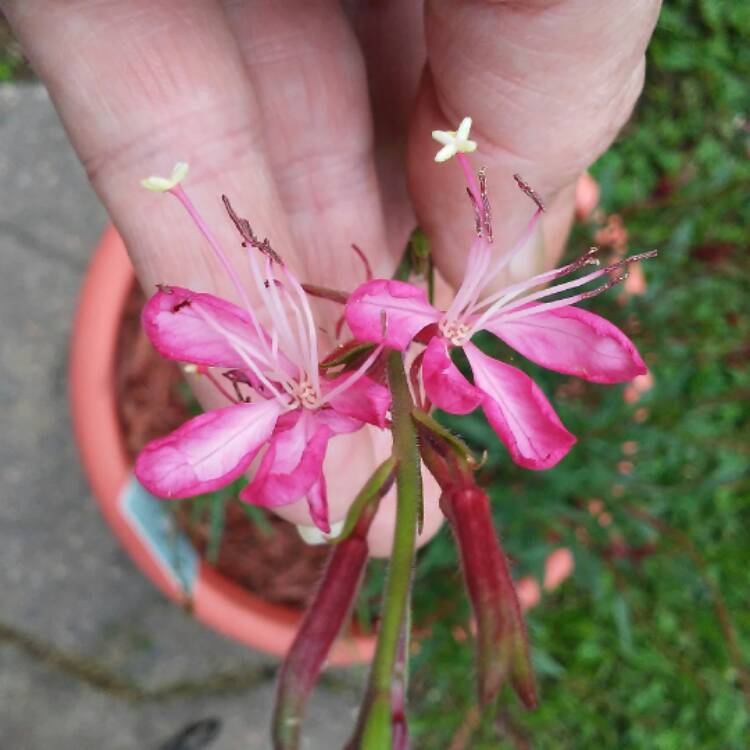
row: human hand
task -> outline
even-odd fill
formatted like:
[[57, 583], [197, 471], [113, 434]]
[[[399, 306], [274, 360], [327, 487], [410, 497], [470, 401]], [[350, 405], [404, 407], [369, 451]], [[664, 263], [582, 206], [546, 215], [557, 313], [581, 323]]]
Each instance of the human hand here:
[[[241, 270], [240, 246], [218, 196], [224, 191], [304, 281], [351, 291], [363, 278], [361, 264], [349, 247], [354, 242], [366, 251], [376, 275], [389, 277], [417, 220], [431, 237], [437, 266], [450, 283], [459, 281], [474, 220], [457, 171], [434, 164], [431, 129], [452, 129], [464, 115], [471, 115], [491, 182], [498, 252], [512, 240], [528, 217], [528, 206], [509, 176], [518, 171], [549, 201], [542, 237], [536, 237], [518, 274], [531, 273], [556, 260], [569, 227], [576, 178], [609, 144], [629, 113], [642, 85], [644, 51], [658, 12], [658, 0], [637, 0], [624, 7], [613, 0], [536, 0], [509, 2], [443, 0], [339, 3], [332, 0], [159, 0], [2, 0], [1, 5], [51, 94], [93, 184], [126, 241], [141, 282], [148, 290], [161, 281], [233, 297], [233, 290], [174, 201], [156, 199], [137, 187], [142, 176], [167, 172], [178, 159], [191, 162], [190, 194]], [[333, 440], [326, 463], [332, 520], [338, 517], [389, 444], [388, 436], [365, 432]], [[393, 517], [392, 499], [383, 509], [370, 534], [374, 553], [388, 553]], [[436, 487], [426, 494], [426, 537], [440, 525]], [[282, 509], [295, 522], [306, 522], [304, 503]], [[341, 312], [323, 302], [320, 310], [329, 323]], [[416, 214], [409, 203], [406, 174]]]

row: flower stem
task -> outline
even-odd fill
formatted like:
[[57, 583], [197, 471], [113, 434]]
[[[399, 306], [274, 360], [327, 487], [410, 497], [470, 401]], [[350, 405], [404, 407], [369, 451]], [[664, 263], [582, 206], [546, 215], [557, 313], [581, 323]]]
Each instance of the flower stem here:
[[416, 526], [422, 499], [421, 469], [415, 428], [410, 414], [414, 406], [409, 389], [401, 353], [391, 352], [388, 359], [388, 377], [393, 399], [392, 410], [393, 455], [399, 462], [396, 476], [397, 488], [397, 513], [391, 559], [377, 646], [370, 676], [360, 748], [364, 750], [383, 750], [392, 746], [391, 709], [391, 693], [402, 627], [407, 615], [416, 537]]

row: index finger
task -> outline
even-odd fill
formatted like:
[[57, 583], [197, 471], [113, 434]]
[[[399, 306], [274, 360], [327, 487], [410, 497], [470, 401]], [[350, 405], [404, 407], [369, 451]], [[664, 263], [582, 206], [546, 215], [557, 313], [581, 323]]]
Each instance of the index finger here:
[[243, 199], [235, 201], [240, 212], [250, 207], [255, 221], [289, 253], [293, 252], [265, 155], [254, 96], [233, 38], [218, 5], [197, 0], [132, 1], [106, 0], [102, 2], [45, 0], [32, 3], [13, 0], [3, 7], [33, 64], [45, 82], [91, 180], [125, 240], [139, 276], [146, 287], [164, 281], [234, 297], [234, 292], [189, 221], [185, 221], [175, 201], [156, 197], [139, 188], [140, 179], [153, 173], [168, 173], [175, 161], [191, 161], [195, 170], [190, 181], [192, 197], [208, 221], [226, 241], [227, 253], [239, 261], [241, 248], [219, 198], [221, 191]]

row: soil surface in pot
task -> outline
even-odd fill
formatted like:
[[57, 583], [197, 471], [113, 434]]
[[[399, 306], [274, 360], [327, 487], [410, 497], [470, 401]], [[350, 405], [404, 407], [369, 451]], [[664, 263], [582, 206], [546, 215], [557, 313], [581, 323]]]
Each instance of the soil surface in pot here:
[[[263, 599], [273, 603], [304, 607], [314, 591], [327, 555], [327, 548], [308, 546], [300, 539], [294, 526], [265, 511], [267, 523], [259, 524], [249, 520], [237, 502], [227, 502], [221, 543], [214, 567], [220, 572]], [[192, 416], [179, 368], [176, 364], [165, 359], [155, 351], [140, 325], [140, 313], [146, 297], [135, 284], [126, 304], [117, 343], [116, 390], [119, 417], [122, 427], [126, 451], [132, 460], [147, 442], [170, 432]], [[191, 523], [188, 503], [181, 500], [181, 507], [176, 514], [179, 523], [202, 555], [206, 552], [209, 535], [208, 520]]]

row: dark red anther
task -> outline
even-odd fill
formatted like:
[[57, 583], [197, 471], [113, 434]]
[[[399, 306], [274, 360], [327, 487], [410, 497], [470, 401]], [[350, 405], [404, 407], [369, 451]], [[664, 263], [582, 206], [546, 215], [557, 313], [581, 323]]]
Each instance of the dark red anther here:
[[283, 262], [279, 255], [273, 250], [268, 239], [259, 240], [252, 229], [247, 219], [241, 218], [234, 210], [227, 196], [222, 194], [222, 200], [229, 216], [243, 239], [243, 247], [249, 245], [269, 257], [272, 262], [283, 265]]
[[246, 373], [238, 369], [234, 369], [223, 372], [222, 376], [231, 383], [235, 393], [238, 402], [245, 403], [250, 403], [250, 396], [243, 395], [242, 391], [240, 389], [240, 384], [244, 384], [248, 386], [252, 389], [257, 385], [250, 379]]
[[493, 242], [493, 234], [491, 212], [487, 188], [486, 168], [483, 167], [478, 170], [477, 174], [479, 185], [482, 204], [482, 227], [486, 237], [489, 242]]
[[540, 210], [544, 212], [545, 207], [541, 198], [531, 187], [528, 183], [524, 182], [520, 175], [516, 173], [513, 176], [520, 189], [530, 198], [531, 198]]

